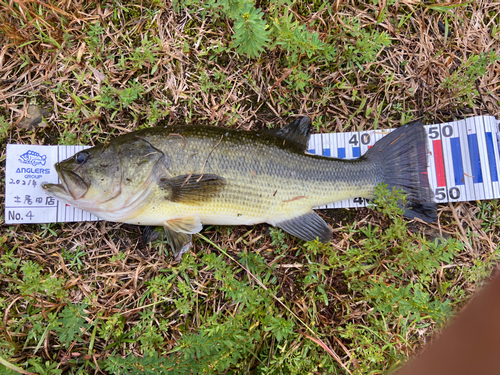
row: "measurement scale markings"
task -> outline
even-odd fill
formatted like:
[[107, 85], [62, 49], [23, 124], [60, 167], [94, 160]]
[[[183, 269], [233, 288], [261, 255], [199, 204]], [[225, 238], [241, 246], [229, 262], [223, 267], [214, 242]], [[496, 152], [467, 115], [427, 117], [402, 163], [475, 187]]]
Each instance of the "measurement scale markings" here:
[[456, 129], [459, 135], [460, 141], [460, 147], [462, 159], [463, 167], [463, 174], [462, 178], [464, 182], [466, 194], [465, 200], [476, 200], [477, 198], [476, 192], [474, 187], [472, 167], [469, 153], [469, 144], [467, 135], [468, 129], [470, 125], [467, 121], [463, 121], [458, 123]]
[[466, 122], [467, 126], [467, 131], [468, 153], [471, 167], [470, 180], [472, 180], [474, 192], [475, 192], [475, 200], [481, 200], [485, 199], [485, 188], [483, 182], [483, 174], [482, 172], [480, 155], [478, 145], [478, 139], [476, 125], [474, 120], [469, 120]]
[[315, 138], [314, 137], [315, 143], [315, 144], [314, 148], [317, 155], [322, 155], [323, 146], [322, 145], [322, 139], [321, 134], [317, 134]]
[[465, 192], [465, 188], [462, 192], [456, 183], [454, 163], [454, 159], [452, 151], [453, 138], [453, 129], [449, 123], [440, 128], [444, 164], [446, 180], [446, 187], [439, 188], [436, 191], [438, 198], [444, 199], [448, 201], [457, 201]]
[[487, 152], [485, 128], [484, 117], [480, 117], [474, 120], [476, 127], [476, 132], [478, 145], [478, 149], [480, 160], [483, 181], [484, 195], [484, 199], [491, 199], [494, 197], [493, 190], [493, 183], [490, 169], [489, 164], [489, 160]]
[[341, 158], [342, 159], [346, 157], [346, 154], [345, 149], [346, 148], [342, 147], [338, 149], [338, 158]]
[[[489, 117], [489, 130], [491, 131], [493, 143], [493, 147], [494, 153], [493, 151], [496, 166], [497, 174], [498, 176], [500, 173], [500, 156], [498, 138], [499, 137], [498, 128], [500, 124], [496, 119]], [[495, 193], [495, 198], [500, 197], [500, 181], [493, 181], [493, 186]]]
[[450, 139], [452, 157], [453, 161], [454, 181], [456, 185], [465, 185], [464, 178], [464, 171], [463, 167], [461, 150], [460, 145], [460, 141], [459, 137], [455, 137]]
[[441, 138], [433, 141], [434, 156], [434, 160], [436, 172], [436, 177], [437, 187], [446, 187], [446, 177], [445, 173], [443, 156], [442, 147], [442, 143]]
[[374, 144], [374, 140], [373, 131], [369, 132], [364, 132], [360, 133], [360, 152], [361, 156], [365, 154], [372, 146]]
[[469, 143], [469, 152], [471, 163], [473, 175], [473, 183], [483, 183], [483, 179], [480, 160], [479, 151], [478, 147], [477, 134], [474, 133], [467, 136]]
[[353, 147], [352, 150], [353, 157], [356, 158], [360, 157], [360, 147]]
[[493, 182], [498, 182], [498, 175], [497, 168], [494, 151], [493, 140], [492, 133], [490, 132], [486, 132], [486, 141], [488, 156], [490, 170], [491, 176]]
[[315, 149], [315, 135], [311, 135], [310, 139], [309, 140], [307, 153], [308, 151], [311, 154], [316, 154]]
[[[500, 185], [498, 177], [498, 165], [496, 157], [497, 153], [495, 150], [494, 134], [490, 131], [486, 131], [485, 135], [488, 157], [490, 169], [490, 173], [492, 180], [493, 197], [495, 198], [500, 196]], [[490, 126], [488, 130], [492, 130]]]

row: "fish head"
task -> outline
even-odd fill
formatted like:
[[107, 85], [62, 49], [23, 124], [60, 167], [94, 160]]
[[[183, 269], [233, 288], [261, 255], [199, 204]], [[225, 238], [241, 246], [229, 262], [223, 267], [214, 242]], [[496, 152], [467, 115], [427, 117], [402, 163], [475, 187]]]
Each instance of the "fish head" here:
[[82, 210], [89, 211], [109, 220], [122, 221], [134, 213], [145, 197], [156, 178], [162, 164], [157, 162], [163, 158], [163, 153], [154, 147], [144, 139], [126, 135], [118, 138], [105, 145], [99, 145], [79, 152], [73, 156], [54, 165], [62, 183], [58, 184], [43, 183], [42, 186], [46, 193]]
[[60, 184], [43, 183], [42, 187], [46, 193], [67, 203], [77, 207], [89, 206], [89, 203], [97, 205], [115, 198], [120, 192], [121, 179], [120, 160], [116, 155], [116, 150], [114, 146], [106, 147], [100, 145], [95, 147], [80, 151], [73, 156], [61, 162], [55, 164], [55, 168], [61, 181]]

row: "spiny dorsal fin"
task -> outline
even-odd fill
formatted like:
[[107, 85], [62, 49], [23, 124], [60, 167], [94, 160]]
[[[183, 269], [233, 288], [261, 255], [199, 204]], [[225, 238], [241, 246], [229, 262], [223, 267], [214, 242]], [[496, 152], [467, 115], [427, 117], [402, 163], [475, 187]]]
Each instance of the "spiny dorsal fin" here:
[[329, 242], [332, 238], [332, 232], [330, 228], [322, 218], [318, 214], [313, 211], [289, 220], [274, 224], [275, 226], [294, 236], [306, 241], [311, 241], [317, 239], [322, 242], [325, 243]]
[[270, 129], [265, 132], [272, 134], [287, 141], [289, 141], [296, 145], [305, 151], [307, 149], [310, 136], [311, 126], [312, 122], [310, 118], [306, 116], [303, 116], [298, 118], [294, 121], [284, 127], [280, 129]]
[[182, 175], [171, 178], [161, 178], [158, 183], [161, 189], [166, 193], [165, 198], [173, 202], [198, 204], [206, 202], [209, 199], [214, 197], [223, 189], [226, 184], [226, 182], [224, 178], [214, 174], [191, 174], [187, 175]]

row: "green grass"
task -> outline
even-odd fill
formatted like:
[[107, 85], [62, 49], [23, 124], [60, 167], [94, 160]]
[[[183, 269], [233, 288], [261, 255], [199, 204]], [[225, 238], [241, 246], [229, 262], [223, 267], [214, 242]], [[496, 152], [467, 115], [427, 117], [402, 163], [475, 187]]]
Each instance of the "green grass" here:
[[[202, 234], [196, 241], [214, 250], [195, 256], [189, 253], [180, 264], [160, 270], [159, 274], [146, 282], [132, 326], [127, 321], [130, 317], [126, 303], [116, 303], [112, 316], [89, 308], [96, 303], [95, 294], [86, 295], [80, 303], [71, 302], [71, 292], [65, 287], [71, 279], [64, 277], [53, 277], [34, 261], [17, 259], [14, 249], [1, 256], [1, 272], [10, 285], [3, 292], [19, 296], [13, 307], [21, 313], [9, 318], [9, 332], [16, 332], [21, 341], [2, 341], [2, 358], [14, 355], [20, 344], [41, 353], [44, 340], [50, 340], [59, 354], [71, 350], [79, 357], [66, 359], [70, 372], [88, 371], [98, 366], [112, 373], [136, 374], [163, 371], [171, 373], [216, 373], [230, 369], [237, 372], [302, 374], [310, 372], [341, 373], [343, 364], [357, 373], [378, 373], [399, 364], [406, 357], [403, 348], [410, 348], [420, 340], [416, 333], [435, 325], [440, 326], [449, 318], [453, 306], [464, 299], [460, 285], [455, 285], [454, 259], [464, 251], [464, 245], [455, 239], [431, 238], [418, 232], [411, 232], [396, 203], [402, 197], [398, 194], [390, 196], [381, 188], [376, 208], [384, 225], [348, 226], [342, 231], [350, 246], [341, 250], [329, 245], [312, 242], [289, 247], [286, 234], [276, 228], [271, 231], [273, 254], [256, 253], [247, 248], [233, 255]], [[331, 336], [345, 341], [350, 359], [340, 364], [311, 339], [319, 340], [326, 347], [332, 347]], [[66, 266], [74, 275], [84, 273], [87, 254], [76, 248], [72, 253], [62, 251]], [[29, 371], [51, 374], [59, 360], [42, 362], [40, 356], [23, 363]], [[294, 264], [301, 270], [291, 277], [278, 270], [291, 258], [302, 259]], [[127, 261], [127, 255], [121, 252], [108, 260], [113, 269]], [[486, 274], [492, 262], [477, 263], [471, 275]], [[133, 345], [141, 356], [121, 356], [121, 348]], [[173, 349], [165, 351], [170, 334], [177, 339]], [[98, 348], [107, 352], [106, 357], [91, 358]], [[245, 244], [250, 237], [250, 231], [234, 242]], [[211, 282], [205, 285], [198, 284], [209, 274]], [[2, 299], [3, 310], [9, 307], [10, 299]], [[449, 267], [440, 279], [435, 277], [444, 267]], [[345, 295], [343, 300], [331, 299], [339, 292]], [[178, 325], [172, 317], [180, 318], [185, 323]], [[328, 317], [337, 323], [331, 326]], [[364, 319], [354, 318], [360, 313]], [[259, 239], [253, 243], [259, 247]]]

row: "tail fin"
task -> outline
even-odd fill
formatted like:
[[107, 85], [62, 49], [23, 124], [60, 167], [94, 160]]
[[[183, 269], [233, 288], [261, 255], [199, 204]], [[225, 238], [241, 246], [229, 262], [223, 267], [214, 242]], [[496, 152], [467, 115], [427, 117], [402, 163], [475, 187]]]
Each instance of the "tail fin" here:
[[426, 132], [421, 121], [414, 121], [404, 125], [378, 141], [366, 154], [366, 158], [372, 161], [378, 165], [383, 176], [381, 179], [392, 191], [392, 187], [401, 188], [407, 193], [407, 202], [405, 208], [405, 216], [412, 218], [418, 218], [427, 222], [437, 221], [436, 205], [433, 199], [434, 195], [430, 187], [427, 172], [427, 137]]

